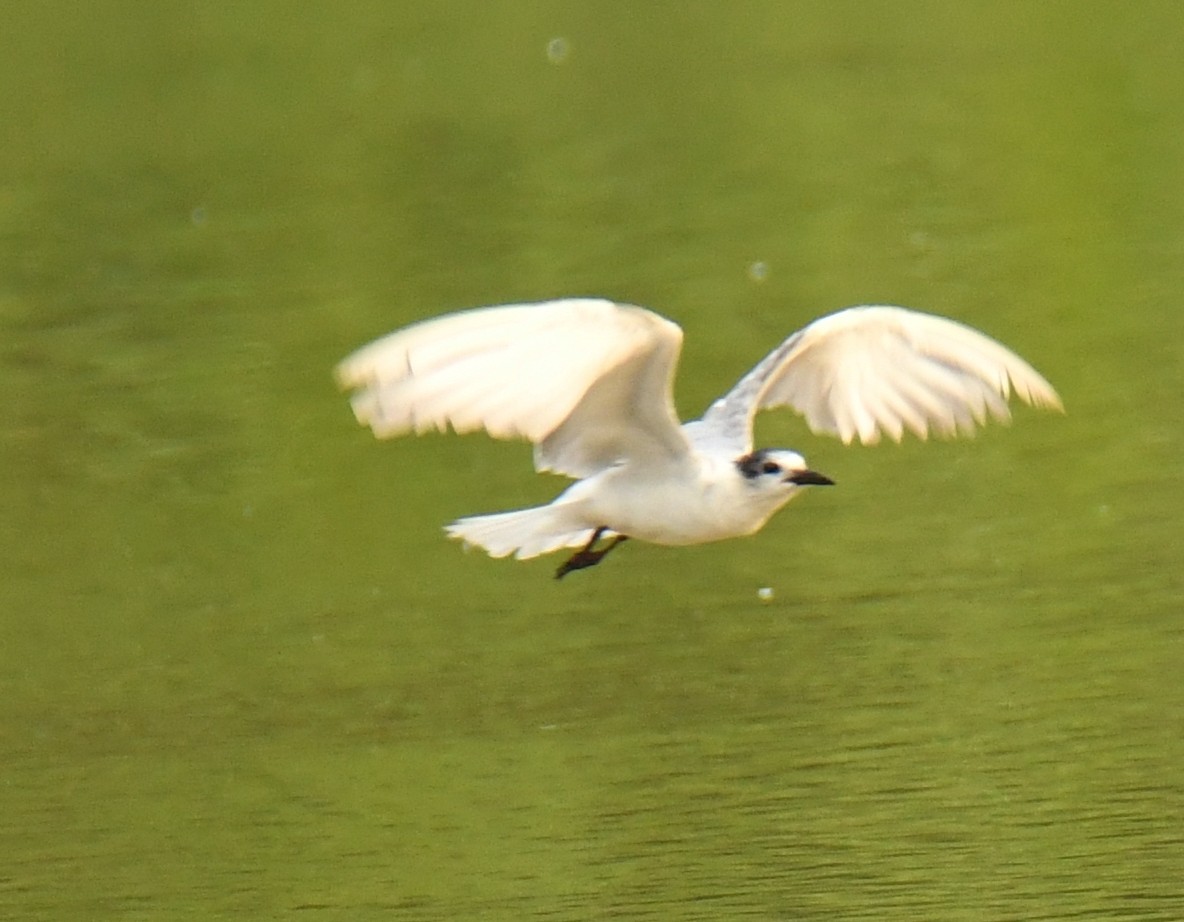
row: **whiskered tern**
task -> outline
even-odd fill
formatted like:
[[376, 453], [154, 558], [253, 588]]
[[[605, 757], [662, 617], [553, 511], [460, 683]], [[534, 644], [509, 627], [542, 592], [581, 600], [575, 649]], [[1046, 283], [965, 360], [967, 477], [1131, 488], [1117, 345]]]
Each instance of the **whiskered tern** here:
[[968, 433], [991, 417], [1007, 420], [1010, 393], [1033, 406], [1061, 409], [1061, 401], [1050, 383], [1017, 355], [980, 332], [949, 319], [893, 306], [855, 306], [817, 319], [782, 342], [696, 420], [679, 424], [672, 399], [672, 383], [682, 341], [680, 326], [642, 307], [583, 298], [481, 308], [446, 315], [405, 327], [356, 351], [337, 367], [339, 385], [352, 391], [353, 413], [380, 438], [452, 429], [459, 433], [481, 430], [498, 439], [521, 438], [534, 443], [534, 469], [562, 474], [577, 481], [548, 505], [460, 519], [445, 527], [448, 534], [495, 556], [526, 559], [565, 548], [579, 548], [557, 571], [556, 577], [594, 565], [628, 537], [667, 546], [696, 544], [753, 534], [804, 487], [834, 484], [793, 450], [752, 447], [756, 411], [787, 405], [803, 416], [812, 431], [872, 445], [884, 434], [899, 442], [906, 428], [920, 438]]

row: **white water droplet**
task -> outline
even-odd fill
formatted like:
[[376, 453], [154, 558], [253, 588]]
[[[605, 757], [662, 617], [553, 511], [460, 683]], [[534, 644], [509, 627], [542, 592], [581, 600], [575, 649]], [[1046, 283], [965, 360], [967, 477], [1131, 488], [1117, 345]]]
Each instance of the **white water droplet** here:
[[546, 54], [549, 62], [556, 65], [564, 62], [568, 57], [570, 50], [567, 40], [561, 37], [555, 37], [548, 42], [546, 49]]

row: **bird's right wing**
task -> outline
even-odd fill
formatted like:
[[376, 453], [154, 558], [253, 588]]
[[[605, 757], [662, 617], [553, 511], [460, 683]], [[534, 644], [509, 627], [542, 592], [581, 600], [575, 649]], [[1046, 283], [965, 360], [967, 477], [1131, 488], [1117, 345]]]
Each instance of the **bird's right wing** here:
[[625, 458], [685, 456], [690, 446], [675, 417], [671, 389], [682, 337], [679, 326], [645, 309], [598, 299], [570, 299], [469, 310], [414, 324], [363, 347], [340, 363], [336, 374], [341, 387], [354, 391], [351, 401], [357, 419], [381, 438], [453, 428], [458, 434], [482, 429], [497, 438], [523, 438], [535, 443], [535, 467], [583, 478]]
[[740, 380], [730, 392], [715, 402], [701, 420], [687, 425], [689, 436], [702, 448], [743, 453], [751, 450], [753, 417], [758, 410], [788, 405], [803, 415], [812, 431], [839, 436], [847, 444], [857, 437], [864, 444], [876, 443], [884, 432], [898, 442], [906, 428], [923, 440], [932, 429], [945, 436], [972, 431], [989, 416], [1008, 419], [1007, 399], [1012, 390], [1027, 404], [1060, 409], [1061, 401], [1052, 386], [1023, 359], [983, 333], [949, 319], [892, 306], [867, 306], [846, 309], [818, 319], [788, 338]]

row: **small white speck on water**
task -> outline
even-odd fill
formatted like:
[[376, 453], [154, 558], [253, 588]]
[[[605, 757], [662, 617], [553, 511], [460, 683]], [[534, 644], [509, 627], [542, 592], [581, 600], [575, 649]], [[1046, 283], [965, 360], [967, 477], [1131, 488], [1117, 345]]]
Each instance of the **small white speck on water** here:
[[550, 40], [546, 47], [546, 52], [547, 58], [550, 63], [555, 65], [562, 64], [567, 58], [570, 52], [570, 48], [567, 40], [561, 37], [555, 37]]
[[764, 282], [767, 279], [769, 271], [767, 263], [758, 260], [750, 264], [748, 268], [747, 273], [751, 281], [758, 283]]
[[774, 590], [770, 587], [762, 587], [757, 590], [757, 595], [760, 601], [767, 603], [773, 600], [775, 595]]

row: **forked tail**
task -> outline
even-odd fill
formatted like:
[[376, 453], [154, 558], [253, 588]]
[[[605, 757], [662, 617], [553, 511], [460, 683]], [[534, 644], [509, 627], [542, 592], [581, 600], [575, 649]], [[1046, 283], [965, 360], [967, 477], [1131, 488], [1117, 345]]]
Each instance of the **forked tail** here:
[[514, 554], [517, 559], [528, 559], [566, 547], [584, 546], [595, 529], [572, 524], [570, 516], [563, 507], [554, 504], [495, 514], [462, 518], [445, 527], [447, 534], [451, 537], [482, 548], [493, 557], [498, 558]]

